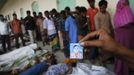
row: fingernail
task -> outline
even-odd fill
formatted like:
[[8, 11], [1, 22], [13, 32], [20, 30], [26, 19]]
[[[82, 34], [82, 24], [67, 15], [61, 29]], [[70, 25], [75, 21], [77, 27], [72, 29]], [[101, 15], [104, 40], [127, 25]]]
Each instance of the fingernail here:
[[81, 43], [79, 44], [83, 46], [84, 46], [84, 42], [83, 42]]

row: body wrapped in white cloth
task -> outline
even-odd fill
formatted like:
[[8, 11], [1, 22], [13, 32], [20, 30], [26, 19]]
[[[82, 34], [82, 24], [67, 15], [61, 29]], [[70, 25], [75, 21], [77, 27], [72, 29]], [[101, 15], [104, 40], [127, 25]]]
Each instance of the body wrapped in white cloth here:
[[11, 68], [14, 64], [15, 62], [20, 61], [24, 61], [31, 58], [35, 56], [34, 48], [35, 50], [37, 48], [37, 44], [32, 44], [28, 46], [27, 46], [14, 50], [11, 52], [1, 55], [0, 56], [0, 68], [1, 66], [0, 71], [4, 71], [3, 70], [5, 71], [11, 69]]

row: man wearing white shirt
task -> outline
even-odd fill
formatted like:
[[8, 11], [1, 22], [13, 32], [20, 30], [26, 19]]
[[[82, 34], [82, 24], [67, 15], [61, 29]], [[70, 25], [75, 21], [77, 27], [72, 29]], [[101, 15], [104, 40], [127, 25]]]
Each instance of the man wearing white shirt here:
[[55, 34], [56, 34], [56, 29], [53, 21], [51, 17], [50, 16], [50, 15], [48, 11], [44, 11], [46, 12], [44, 13], [46, 17], [45, 18], [43, 22], [43, 28], [47, 30], [48, 37], [49, 36]]
[[45, 11], [44, 13], [46, 17], [44, 21], [43, 22], [43, 26], [45, 33], [47, 36], [49, 40], [50, 46], [51, 46], [53, 51], [55, 51], [59, 49], [59, 43], [57, 34], [55, 25], [53, 20], [50, 16], [50, 15], [49, 11]]
[[1, 37], [2, 47], [5, 53], [7, 51], [6, 47], [6, 43], [8, 46], [8, 50], [12, 49], [11, 48], [9, 34], [9, 26], [4, 20], [4, 19], [3, 15], [0, 15], [0, 33]]

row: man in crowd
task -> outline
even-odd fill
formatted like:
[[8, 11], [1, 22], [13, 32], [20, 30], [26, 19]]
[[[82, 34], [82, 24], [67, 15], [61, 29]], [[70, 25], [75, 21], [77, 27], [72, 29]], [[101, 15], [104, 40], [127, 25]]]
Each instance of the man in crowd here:
[[100, 10], [95, 16], [95, 24], [96, 30], [104, 28], [102, 29], [105, 29], [110, 35], [112, 32], [113, 26], [112, 28], [111, 18], [109, 12], [105, 9], [107, 9], [108, 3], [106, 0], [101, 0], [98, 5], [99, 5]]
[[41, 38], [40, 33], [38, 27], [36, 23], [38, 19], [38, 17], [35, 11], [33, 13], [33, 17], [35, 24], [36, 28], [35, 26], [35, 31], [36, 37], [35, 35], [36, 41], [41, 41]]
[[12, 49], [11, 48], [9, 34], [9, 26], [4, 20], [4, 19], [3, 15], [0, 15], [0, 33], [1, 37], [2, 47], [4, 51], [5, 52], [0, 52], [3, 53], [7, 52], [6, 45], [7, 43], [8, 47], [8, 50]]
[[95, 0], [87, 0], [90, 6], [90, 7], [87, 12], [87, 16], [89, 17], [90, 24], [89, 28], [90, 26], [91, 31], [95, 31], [95, 29], [94, 18], [98, 11], [98, 10], [95, 6]]
[[11, 22], [11, 26], [12, 32], [14, 35], [16, 44], [16, 48], [19, 48], [19, 36], [22, 42], [23, 46], [25, 46], [25, 42], [23, 38], [23, 35], [21, 25], [21, 21], [17, 19], [17, 14], [14, 13], [13, 16], [13, 21]]
[[[73, 17], [70, 11], [70, 8], [68, 7], [66, 7], [65, 10], [67, 18], [66, 17], [65, 25], [66, 37], [69, 42], [69, 44], [72, 43], [77, 43], [78, 41], [78, 35], [76, 21], [74, 15]], [[66, 53], [68, 56], [66, 57], [68, 57], [70, 52], [68, 51], [70, 50], [66, 51], [65, 55]]]
[[55, 25], [53, 20], [50, 16], [50, 12], [49, 11], [45, 11], [44, 13], [46, 18], [45, 19], [43, 22], [43, 26], [45, 33], [46, 37], [50, 38], [49, 39], [50, 44], [53, 51], [53, 52], [59, 49], [59, 45], [58, 38]]
[[31, 12], [29, 10], [25, 13], [27, 13], [27, 15], [24, 20], [25, 24], [26, 27], [25, 27], [28, 32], [28, 34], [30, 37], [30, 42], [32, 43], [36, 42], [34, 41], [35, 39], [35, 35], [34, 37], [35, 29], [35, 25], [36, 27], [34, 19], [31, 15]]
[[44, 34], [43, 21], [45, 19], [42, 14], [42, 12], [39, 12], [38, 15], [37, 21], [36, 22], [38, 34], [37, 36], [39, 37], [38, 40], [38, 41], [42, 41], [44, 46], [45, 46], [45, 40], [44, 42], [45, 37]]

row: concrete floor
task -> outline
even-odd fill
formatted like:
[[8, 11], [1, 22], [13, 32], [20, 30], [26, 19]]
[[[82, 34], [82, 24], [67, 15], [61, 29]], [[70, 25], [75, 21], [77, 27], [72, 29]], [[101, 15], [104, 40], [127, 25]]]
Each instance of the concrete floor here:
[[[60, 50], [59, 50], [55, 52], [55, 55], [58, 63], [62, 63], [63, 62], [65, 58], [64, 53]], [[52, 52], [52, 50], [50, 46], [49, 45], [43, 46], [42, 42], [39, 42], [37, 43], [40, 48], [41, 46], [43, 50], [48, 50], [48, 51]]]

